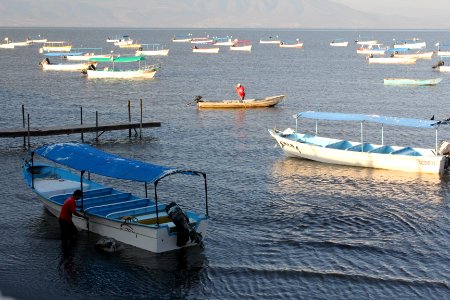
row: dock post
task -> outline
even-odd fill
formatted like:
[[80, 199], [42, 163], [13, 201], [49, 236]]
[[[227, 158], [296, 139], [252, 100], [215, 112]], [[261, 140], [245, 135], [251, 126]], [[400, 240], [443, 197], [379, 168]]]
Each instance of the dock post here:
[[[131, 104], [129, 99], [128, 101], [128, 120], [131, 125]], [[129, 132], [129, 138], [131, 138], [131, 127], [130, 125]]]
[[[80, 117], [81, 125], [83, 125], [83, 110], [81, 105], [80, 107]], [[83, 128], [81, 131], [81, 138], [83, 144], [84, 142], [84, 137]]]
[[98, 111], [96, 111], [96, 141], [98, 141]]
[[[22, 113], [23, 127], [25, 130], [25, 109], [23, 103], [22, 105]], [[26, 145], [26, 138], [24, 135], [23, 140], [23, 146], [25, 149]]]
[[140, 100], [140, 132], [139, 134], [141, 140], [142, 138], [142, 126], [143, 118], [142, 103], [142, 97]]
[[27, 129], [28, 145], [28, 150], [30, 147], [30, 117], [28, 113], [27, 116], [27, 122], [28, 120], [27, 124], [28, 122]]

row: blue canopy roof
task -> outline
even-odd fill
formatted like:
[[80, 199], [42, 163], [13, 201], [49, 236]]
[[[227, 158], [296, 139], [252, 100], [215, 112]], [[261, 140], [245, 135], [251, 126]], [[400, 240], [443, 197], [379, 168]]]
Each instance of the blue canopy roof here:
[[172, 174], [179, 173], [194, 175], [205, 174], [197, 171], [161, 166], [125, 158], [112, 154], [101, 151], [87, 144], [69, 143], [60, 143], [45, 146], [38, 148], [34, 152], [45, 158], [65, 166], [81, 171], [86, 171], [91, 173], [114, 178], [150, 183], [154, 183], [162, 178]]
[[384, 116], [375, 115], [353, 114], [338, 113], [328, 112], [318, 112], [308, 111], [299, 113], [294, 117], [299, 118], [300, 117], [319, 120], [351, 121], [368, 122], [379, 123], [397, 126], [413, 127], [420, 128], [436, 128], [442, 124], [447, 124], [447, 121], [426, 120], [407, 118], [388, 117]]

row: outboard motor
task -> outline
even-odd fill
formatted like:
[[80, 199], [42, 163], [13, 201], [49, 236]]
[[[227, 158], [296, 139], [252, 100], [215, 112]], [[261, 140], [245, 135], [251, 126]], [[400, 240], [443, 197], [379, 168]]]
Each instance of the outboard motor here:
[[40, 63], [40, 65], [50, 64], [50, 62], [49, 58], [47, 58], [43, 59]]
[[434, 69], [444, 65], [444, 61], [441, 60], [439, 61], [434, 65], [431, 67]]
[[197, 96], [196, 96], [194, 100], [196, 103], [201, 102], [203, 102], [202, 98], [203, 97], [199, 95]]
[[189, 240], [198, 244], [202, 244], [202, 235], [196, 232], [194, 228], [189, 224], [189, 219], [180, 207], [175, 202], [171, 202], [171, 203], [167, 205], [165, 209], [169, 217], [176, 226], [177, 230], [177, 246], [180, 247], [184, 246]]
[[96, 66], [93, 64], [91, 64], [88, 66], [88, 70], [96, 70]]

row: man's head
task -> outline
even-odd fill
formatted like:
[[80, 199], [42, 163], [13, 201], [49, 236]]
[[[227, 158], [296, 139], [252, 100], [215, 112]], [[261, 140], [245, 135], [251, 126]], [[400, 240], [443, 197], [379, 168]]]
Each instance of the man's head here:
[[82, 195], [82, 191], [80, 190], [75, 190], [73, 194], [73, 196], [75, 199], [76, 200], [80, 199]]

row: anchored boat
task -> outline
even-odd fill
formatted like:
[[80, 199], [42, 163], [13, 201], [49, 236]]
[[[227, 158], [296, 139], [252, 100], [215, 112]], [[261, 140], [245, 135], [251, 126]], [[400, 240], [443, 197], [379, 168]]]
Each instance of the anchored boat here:
[[[205, 173], [189, 169], [161, 166], [124, 158], [116, 155], [104, 152], [86, 144], [68, 143], [62, 143], [41, 147], [32, 152], [30, 161], [24, 160], [22, 168], [23, 177], [27, 185], [37, 194], [44, 205], [54, 216], [58, 217], [64, 202], [75, 190], [80, 189], [83, 195], [81, 199], [77, 201], [77, 210], [90, 218], [87, 220], [73, 215], [73, 223], [80, 229], [87, 230], [148, 251], [157, 252], [164, 252], [188, 246], [200, 245], [205, 234], [208, 217], [207, 182]], [[189, 210], [184, 211], [176, 202], [162, 203], [158, 197], [157, 188], [158, 183], [166, 177], [176, 174], [191, 175], [202, 177], [204, 181], [205, 197], [205, 215]], [[89, 179], [91, 174], [144, 183], [145, 197], [140, 197], [96, 182]], [[35, 154], [78, 172], [78, 174], [59, 167], [35, 162]], [[153, 199], [147, 196], [147, 187], [150, 183], [154, 187]]]
[[283, 101], [285, 97], [284, 95], [279, 95], [277, 96], [273, 96], [260, 99], [256, 99], [236, 100], [202, 100], [200, 95], [195, 100], [197, 103], [198, 108], [221, 108], [219, 109], [228, 108], [253, 108], [270, 107], [274, 106]]
[[[269, 130], [270, 135], [274, 138], [287, 156], [303, 158], [325, 163], [372, 168], [395, 170], [410, 172], [443, 174], [448, 165], [448, 156], [450, 149], [450, 143], [444, 141], [438, 144], [437, 140], [437, 130], [441, 125], [448, 124], [449, 121], [425, 120], [389, 117], [374, 115], [352, 114], [307, 111], [301, 112], [294, 116], [296, 119], [296, 130], [289, 128], [283, 131]], [[381, 129], [381, 144], [368, 143], [364, 139], [363, 125], [367, 122], [378, 123], [384, 125], [401, 126], [432, 129], [436, 130], [436, 144], [435, 149], [419, 148], [408, 146], [397, 146], [384, 144], [383, 125]], [[355, 121], [361, 123], [361, 141], [354, 141], [318, 136], [317, 131], [317, 120], [342, 121]], [[297, 120], [300, 118], [316, 119], [316, 134], [297, 133]]]

